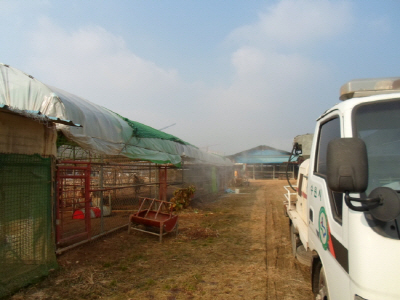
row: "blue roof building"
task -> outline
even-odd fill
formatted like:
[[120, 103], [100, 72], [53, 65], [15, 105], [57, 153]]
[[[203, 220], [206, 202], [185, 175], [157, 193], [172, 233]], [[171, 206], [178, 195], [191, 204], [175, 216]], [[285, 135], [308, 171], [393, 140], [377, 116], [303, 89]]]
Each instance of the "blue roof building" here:
[[228, 156], [232, 160], [236, 163], [253, 164], [280, 164], [285, 163], [289, 160], [290, 152], [273, 148], [265, 145], [262, 145], [257, 147]]
[[[228, 156], [235, 164], [235, 169], [240, 171], [238, 176], [246, 176], [253, 179], [282, 179], [286, 178], [286, 173], [287, 163], [291, 154], [290, 152], [263, 145]], [[290, 178], [294, 178], [294, 168], [293, 164], [289, 164], [289, 174]], [[295, 162], [298, 157], [292, 157], [290, 162]]]

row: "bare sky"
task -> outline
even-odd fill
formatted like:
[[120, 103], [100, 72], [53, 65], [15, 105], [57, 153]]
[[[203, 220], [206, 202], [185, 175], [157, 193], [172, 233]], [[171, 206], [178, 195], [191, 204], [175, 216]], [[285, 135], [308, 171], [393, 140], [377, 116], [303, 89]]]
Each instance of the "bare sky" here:
[[400, 76], [399, 44], [400, 1], [328, 1], [324, 0], [240, 1], [191, 0], [167, 1], [146, 0], [64, 1], [0, 1], [2, 16], [0, 24], [1, 61], [32, 75], [46, 84], [57, 87], [106, 107], [126, 117], [158, 129], [177, 123], [164, 130], [203, 149], [228, 155], [261, 145], [266, 145], [289, 151], [294, 136], [313, 132], [316, 118], [338, 101], [340, 85], [353, 78]]

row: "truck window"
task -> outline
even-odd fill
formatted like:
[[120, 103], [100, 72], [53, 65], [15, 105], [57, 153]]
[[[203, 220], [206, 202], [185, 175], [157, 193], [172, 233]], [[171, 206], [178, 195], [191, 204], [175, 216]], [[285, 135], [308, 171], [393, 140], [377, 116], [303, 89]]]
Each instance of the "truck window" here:
[[301, 174], [299, 179], [298, 188], [297, 186], [298, 192], [298, 196], [300, 196], [301, 198], [302, 194], [302, 190], [303, 178], [303, 174]]
[[355, 130], [354, 135], [363, 139], [366, 145], [368, 154], [369, 174], [369, 184], [366, 192], [367, 196], [375, 187], [386, 186], [398, 191], [400, 190], [400, 151], [400, 102], [397, 98], [395, 101], [372, 103], [361, 105], [354, 110]]
[[[377, 187], [388, 187], [400, 193], [400, 127], [400, 99], [391, 99], [393, 100], [362, 103], [353, 110], [353, 135], [363, 139], [367, 147], [368, 159], [368, 187], [365, 193], [367, 195]], [[374, 231], [383, 236], [395, 239], [400, 239], [400, 217], [388, 222], [381, 222], [371, 218], [367, 213], [365, 216], [368, 223]]]
[[[329, 143], [332, 139], [341, 138], [340, 124], [340, 120], [338, 116], [324, 123], [320, 127], [318, 143], [318, 147], [315, 165], [314, 172], [318, 175], [325, 178], [327, 171], [326, 164], [328, 142]], [[343, 194], [334, 192], [328, 189], [328, 193], [330, 198], [331, 209], [332, 209], [334, 219], [340, 224], [342, 223]]]
[[340, 132], [340, 121], [338, 117], [330, 120], [322, 124], [320, 128], [319, 134], [318, 147], [317, 160], [315, 164], [315, 172], [319, 175], [326, 176], [327, 169], [326, 168], [327, 164], [326, 163], [327, 151], [328, 143], [333, 139], [341, 137]]

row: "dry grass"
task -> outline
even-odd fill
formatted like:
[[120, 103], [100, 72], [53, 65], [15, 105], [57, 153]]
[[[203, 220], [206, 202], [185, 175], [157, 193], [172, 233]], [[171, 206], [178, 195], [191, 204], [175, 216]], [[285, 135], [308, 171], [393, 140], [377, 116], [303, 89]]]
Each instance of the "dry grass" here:
[[[270, 244], [266, 245], [266, 217], [267, 203], [263, 187], [269, 182], [253, 183], [248, 187], [239, 189], [243, 194], [229, 194], [212, 203], [204, 204], [200, 207], [185, 210], [179, 213], [179, 234], [176, 238], [174, 234], [165, 236], [161, 245], [158, 241], [158, 237], [139, 232], [129, 235], [124, 230], [70, 251], [59, 257], [60, 268], [52, 273], [46, 279], [19, 292], [12, 297], [13, 300], [26, 299], [163, 299], [169, 300], [178, 299], [290, 299], [288, 298], [271, 298], [267, 292], [268, 283], [272, 281], [282, 281], [289, 285], [297, 285], [296, 290], [301, 291], [301, 287], [308, 284], [296, 275], [299, 271], [298, 263], [286, 253], [278, 254], [289, 260], [292, 274], [290, 269], [280, 270], [266, 263]], [[282, 239], [276, 239], [276, 243], [282, 243]], [[279, 196], [279, 205], [283, 202]], [[290, 254], [290, 244], [287, 248]], [[307, 299], [296, 297], [292, 299]]]

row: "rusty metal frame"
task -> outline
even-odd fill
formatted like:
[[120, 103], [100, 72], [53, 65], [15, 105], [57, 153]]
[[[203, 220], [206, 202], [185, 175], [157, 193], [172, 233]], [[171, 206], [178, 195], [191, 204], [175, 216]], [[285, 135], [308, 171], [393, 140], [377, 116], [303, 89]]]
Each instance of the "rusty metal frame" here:
[[168, 186], [167, 181], [167, 167], [160, 166], [159, 169], [159, 196], [160, 200], [166, 201], [167, 199], [167, 190]]
[[[158, 236], [161, 244], [163, 236], [171, 232], [175, 231], [175, 235], [179, 234], [178, 233], [178, 215], [173, 214], [170, 205], [172, 203], [152, 198], [141, 197], [141, 203], [139, 208], [136, 213], [129, 215], [128, 234], [130, 234], [132, 230], [143, 232]], [[159, 232], [158, 233], [151, 230], [145, 227], [151, 227], [155, 229], [157, 228]], [[136, 225], [142, 225], [147, 229], [142, 229], [137, 227]], [[163, 206], [165, 209], [164, 213], [161, 211]], [[143, 207], [148, 204], [145, 208]]]
[[[67, 179], [73, 179], [73, 185], [75, 185], [76, 179], [83, 181], [84, 191], [84, 206], [85, 212], [90, 212], [90, 181], [91, 167], [90, 162], [74, 161], [61, 161], [57, 167], [56, 178], [57, 183], [56, 194], [56, 244], [65, 243], [78, 238], [82, 238], [91, 239], [91, 224], [90, 213], [85, 213], [85, 230], [80, 233], [65, 237], [65, 221], [63, 217], [64, 209], [66, 206], [65, 201], [66, 199], [64, 189]], [[73, 174], [67, 174], [66, 170], [71, 170]], [[75, 174], [77, 170], [79, 174]]]

